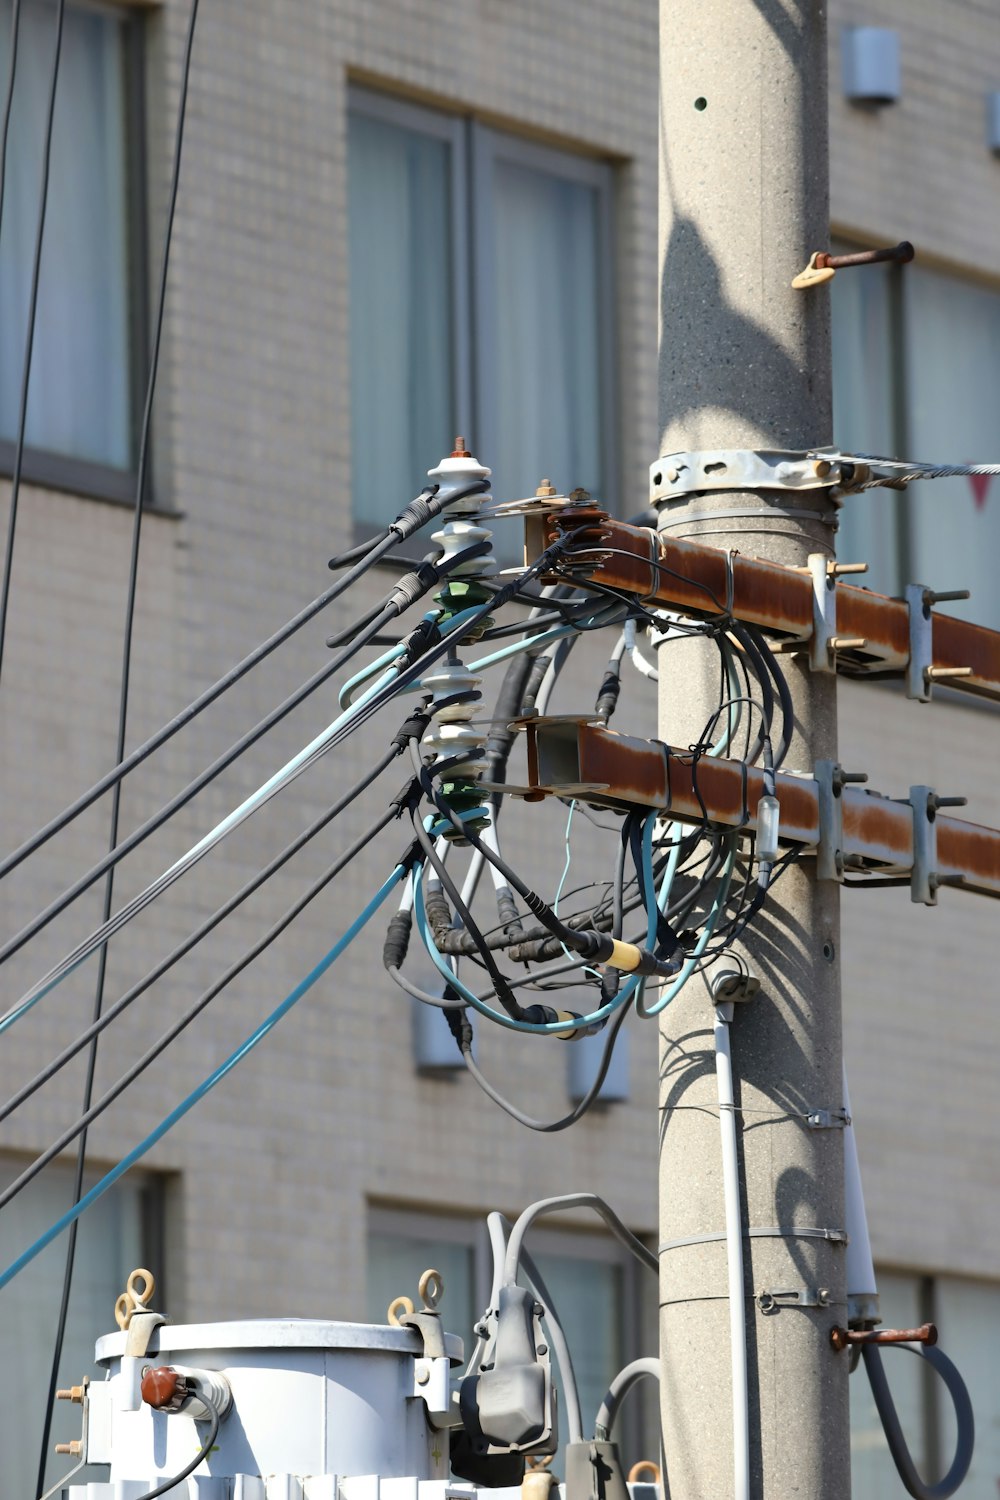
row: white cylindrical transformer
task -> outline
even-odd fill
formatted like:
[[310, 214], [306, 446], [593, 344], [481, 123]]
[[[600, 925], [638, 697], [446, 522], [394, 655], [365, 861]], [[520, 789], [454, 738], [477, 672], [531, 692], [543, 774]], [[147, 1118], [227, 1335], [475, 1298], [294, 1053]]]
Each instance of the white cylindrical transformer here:
[[[222, 1373], [232, 1390], [232, 1402], [203, 1473], [226, 1482], [222, 1493], [243, 1494], [246, 1484], [234, 1481], [272, 1476], [410, 1476], [418, 1480], [446, 1480], [449, 1473], [448, 1434], [431, 1428], [420, 1382], [426, 1378], [423, 1340], [413, 1328], [293, 1319], [160, 1326], [152, 1334], [147, 1353], [140, 1360], [126, 1353], [126, 1332], [103, 1336], [96, 1345], [96, 1359], [107, 1379], [89, 1386], [88, 1462], [110, 1464], [109, 1482], [68, 1487], [69, 1500], [100, 1500], [141, 1494], [186, 1467], [205, 1439], [206, 1425], [182, 1411], [154, 1410], [137, 1396], [142, 1371], [164, 1366]], [[454, 1365], [462, 1359], [461, 1339], [445, 1334], [445, 1352]]]

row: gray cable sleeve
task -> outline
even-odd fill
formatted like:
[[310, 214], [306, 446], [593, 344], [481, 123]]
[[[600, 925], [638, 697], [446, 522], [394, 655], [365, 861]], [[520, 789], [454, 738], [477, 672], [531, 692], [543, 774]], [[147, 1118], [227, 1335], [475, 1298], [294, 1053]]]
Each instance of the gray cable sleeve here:
[[660, 1380], [660, 1368], [658, 1359], [651, 1356], [636, 1359], [624, 1367], [613, 1379], [598, 1411], [595, 1423], [595, 1440], [608, 1441], [619, 1407], [627, 1394], [644, 1376]]
[[504, 1276], [505, 1283], [516, 1283], [519, 1264], [523, 1254], [522, 1245], [527, 1230], [537, 1218], [552, 1212], [566, 1211], [580, 1207], [588, 1208], [599, 1214], [616, 1238], [652, 1272], [658, 1274], [658, 1258], [630, 1232], [609, 1205], [596, 1194], [582, 1193], [552, 1197], [540, 1200], [523, 1211], [514, 1225], [507, 1248]]
[[[907, 1344], [883, 1345], [867, 1344], [862, 1346], [862, 1354], [875, 1402], [900, 1480], [914, 1500], [947, 1500], [959, 1487], [966, 1477], [973, 1457], [975, 1432], [973, 1411], [967, 1388], [957, 1368], [939, 1348], [927, 1345]], [[944, 1381], [953, 1402], [957, 1431], [955, 1454], [950, 1469], [938, 1483], [930, 1485], [922, 1481], [916, 1469], [900, 1424], [881, 1358], [882, 1348], [900, 1348], [928, 1361]]]

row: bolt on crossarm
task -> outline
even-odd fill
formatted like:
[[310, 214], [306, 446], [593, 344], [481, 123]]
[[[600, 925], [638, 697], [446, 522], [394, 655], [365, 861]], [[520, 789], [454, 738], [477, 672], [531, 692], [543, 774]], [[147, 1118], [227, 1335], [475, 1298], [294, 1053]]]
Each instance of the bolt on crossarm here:
[[[753, 1119], [755, 1129], [737, 1128], [743, 1226], [748, 1438], [735, 1444], [727, 1257], [713, 1034], [715, 1014], [708, 976], [692, 980], [661, 1017], [660, 1322], [664, 1440], [671, 1500], [732, 1496], [757, 1500], [847, 1500], [850, 1491], [847, 1361], [830, 1347], [830, 1327], [846, 1319], [843, 1138], [838, 1130], [810, 1130], [789, 1116], [838, 1107], [842, 1094], [838, 887], [801, 862], [784, 871], [740, 950], [762, 986], [755, 998], [737, 1007], [729, 1029], [738, 1121]], [[790, 282], [815, 248], [829, 242], [825, 15], [819, 0], [789, 0], [771, 7], [756, 0], [661, 0], [659, 450], [661, 454], [729, 449], [811, 449], [831, 440], [829, 293], [822, 287], [793, 291]], [[666, 534], [803, 568], [811, 552], [833, 554], [833, 533], [823, 492], [692, 493], [660, 504], [659, 527]], [[660, 648], [661, 738], [675, 745], [693, 744], [718, 703], [718, 655], [710, 642], [672, 640]], [[786, 765], [810, 772], [817, 759], [837, 760], [835, 677], [784, 657], [797, 725]]]

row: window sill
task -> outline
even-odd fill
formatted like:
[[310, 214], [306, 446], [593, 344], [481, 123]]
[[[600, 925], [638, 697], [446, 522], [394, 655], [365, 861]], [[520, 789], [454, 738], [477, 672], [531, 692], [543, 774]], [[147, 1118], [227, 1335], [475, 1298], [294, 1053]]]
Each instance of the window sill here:
[[[87, 499], [130, 508], [134, 508], [136, 477], [134, 473], [109, 466], [30, 448], [24, 455], [22, 469], [22, 483]], [[10, 441], [0, 439], [0, 481], [11, 481], [14, 466], [15, 446]], [[146, 513], [179, 519], [184, 512], [148, 499], [144, 507]]]

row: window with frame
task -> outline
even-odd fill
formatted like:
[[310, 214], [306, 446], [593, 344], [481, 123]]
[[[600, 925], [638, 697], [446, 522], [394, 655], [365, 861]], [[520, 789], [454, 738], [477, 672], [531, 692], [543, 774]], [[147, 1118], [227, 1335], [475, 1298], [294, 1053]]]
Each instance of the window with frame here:
[[[607, 1234], [536, 1226], [530, 1230], [527, 1246], [554, 1300], [568, 1343], [578, 1387], [585, 1434], [590, 1431], [611, 1379], [630, 1360], [657, 1351], [656, 1279]], [[473, 1327], [489, 1301], [492, 1263], [485, 1221], [377, 1207], [368, 1209], [367, 1315], [372, 1322], [385, 1322], [388, 1304], [402, 1293], [415, 1299], [417, 1280], [430, 1265], [441, 1272], [446, 1287], [441, 1310], [447, 1330], [461, 1335], [470, 1349]], [[628, 1467], [639, 1458], [659, 1459], [658, 1395], [654, 1383], [643, 1381], [622, 1407], [614, 1429]], [[565, 1404], [556, 1365], [561, 1452], [554, 1461], [558, 1472], [566, 1437]]]
[[[145, 339], [145, 255], [142, 195], [142, 18], [133, 10], [95, 0], [69, 0], [66, 6], [53, 128], [51, 166], [25, 433], [24, 479], [107, 498], [132, 499], [134, 490], [134, 440]], [[54, 51], [56, 10], [53, 0], [35, 0], [21, 9], [0, 241], [0, 470], [11, 473], [17, 435], [42, 167], [43, 141]], [[9, 63], [12, 0], [0, 0], [0, 77], [6, 77]]]
[[[913, 265], [872, 267], [838, 276], [832, 284], [834, 403], [834, 438], [845, 450], [940, 463], [996, 462], [1000, 397], [1000, 290]], [[904, 493], [877, 489], [845, 501], [837, 552], [845, 559], [870, 562], [866, 584], [878, 591], [898, 595], [908, 581], [945, 589], [968, 587], [973, 595], [968, 603], [948, 603], [948, 611], [1000, 629], [1000, 598], [992, 583], [992, 562], [1000, 545], [1000, 482], [975, 476], [912, 483]]]
[[[60, 1387], [78, 1384], [84, 1375], [95, 1377], [94, 1348], [97, 1337], [115, 1330], [114, 1305], [134, 1267], [150, 1266], [158, 1280], [155, 1305], [163, 1306], [162, 1199], [160, 1179], [132, 1171], [105, 1194], [80, 1218], [73, 1284], [59, 1376]], [[61, 1287], [67, 1242], [62, 1235], [40, 1252], [0, 1294], [0, 1367], [17, 1375], [6, 1380], [0, 1410], [0, 1435], [5, 1495], [34, 1495], [59, 1303], [52, 1289]], [[0, 1214], [0, 1262], [4, 1267], [63, 1215], [72, 1201], [75, 1167], [54, 1162], [18, 1195]], [[53, 1415], [52, 1443], [78, 1439], [80, 1407], [59, 1403]], [[0, 1155], [0, 1187], [6, 1188], [23, 1171], [24, 1161]], [[107, 1476], [101, 1469], [81, 1470], [77, 1483]], [[67, 1460], [49, 1457], [50, 1483]], [[85, 1176], [84, 1189], [91, 1187], [101, 1173], [93, 1172]]]
[[[905, 1273], [878, 1271], [878, 1283], [883, 1327], [909, 1328], [930, 1320], [938, 1326], [940, 1348], [957, 1367], [970, 1393], [975, 1418], [975, 1450], [969, 1474], [960, 1491], [965, 1500], [996, 1500], [1000, 1478], [1000, 1355], [995, 1334], [1000, 1314], [1000, 1285], [949, 1276], [928, 1277]], [[884, 1366], [904, 1434], [917, 1468], [928, 1484], [935, 1484], [948, 1469], [955, 1450], [955, 1428], [950, 1399], [944, 1386], [929, 1365], [901, 1349], [883, 1349]], [[884, 1496], [902, 1492], [862, 1363], [850, 1377], [851, 1423], [851, 1493], [855, 1500], [883, 1500]]]
[[613, 506], [617, 487], [613, 368], [612, 171], [606, 162], [539, 144], [472, 121], [355, 87], [351, 90], [348, 134], [353, 485], [354, 520], [360, 531], [371, 531], [396, 515], [459, 433], [469, 435], [474, 452], [494, 469], [493, 491], [504, 500], [532, 494], [544, 476], [562, 492], [581, 485]]

